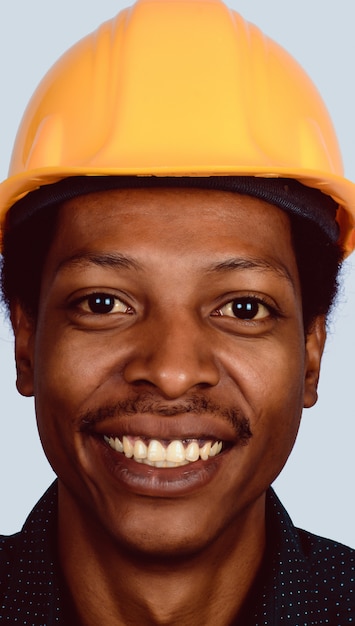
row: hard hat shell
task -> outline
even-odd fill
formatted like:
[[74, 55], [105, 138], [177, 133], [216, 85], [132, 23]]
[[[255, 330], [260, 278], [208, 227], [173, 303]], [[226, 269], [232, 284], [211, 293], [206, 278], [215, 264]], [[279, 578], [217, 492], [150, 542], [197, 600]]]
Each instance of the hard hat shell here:
[[33, 190], [71, 176], [85, 175], [94, 176], [127, 175], [150, 176], [203, 176], [222, 175], [293, 178], [332, 197], [339, 205], [337, 220], [340, 226], [340, 240], [347, 254], [355, 248], [355, 185], [344, 178], [340, 152], [332, 124], [322, 99], [305, 72], [287, 52], [219, 0], [139, 0], [135, 4], [80, 41], [62, 56], [44, 78], [35, 92], [24, 115], [15, 143], [8, 178], [0, 186], [1, 220], [15, 202]]

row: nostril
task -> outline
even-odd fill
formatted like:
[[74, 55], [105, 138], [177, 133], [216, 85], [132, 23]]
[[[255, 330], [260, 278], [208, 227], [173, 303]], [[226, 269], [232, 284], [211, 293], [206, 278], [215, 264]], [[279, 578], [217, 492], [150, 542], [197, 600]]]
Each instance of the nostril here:
[[134, 337], [134, 346], [130, 355], [127, 359], [123, 372], [126, 382], [134, 386], [153, 385], [164, 396], [168, 398], [176, 398], [195, 388], [206, 388], [217, 385], [220, 379], [220, 372], [216, 362], [213, 347], [206, 338], [205, 327], [196, 321], [190, 311], [176, 312], [172, 315], [165, 307], [163, 312], [156, 311], [154, 316], [149, 315], [147, 320], [139, 326]]
[[186, 361], [182, 364], [179, 359], [167, 366], [160, 357], [145, 362], [141, 359], [132, 359], [126, 366], [124, 372], [124, 377], [127, 383], [137, 388], [141, 388], [145, 386], [153, 387], [159, 390], [162, 395], [168, 398], [178, 398], [194, 388], [205, 389], [218, 384], [219, 380], [219, 372], [213, 363], [202, 366], [198, 361], [198, 359]]

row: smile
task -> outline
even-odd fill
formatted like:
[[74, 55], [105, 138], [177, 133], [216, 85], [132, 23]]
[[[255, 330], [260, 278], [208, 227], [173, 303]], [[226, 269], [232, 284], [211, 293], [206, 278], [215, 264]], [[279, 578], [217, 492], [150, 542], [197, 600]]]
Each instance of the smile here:
[[138, 437], [133, 437], [123, 436], [121, 439], [117, 437], [110, 437], [105, 435], [104, 440], [112, 449], [139, 463], [159, 468], [172, 468], [186, 465], [201, 460], [205, 461], [212, 457], [217, 456], [222, 450], [223, 445], [222, 441], [205, 440], [202, 442], [196, 439], [182, 440], [175, 439], [169, 442], [152, 439], [148, 441]]

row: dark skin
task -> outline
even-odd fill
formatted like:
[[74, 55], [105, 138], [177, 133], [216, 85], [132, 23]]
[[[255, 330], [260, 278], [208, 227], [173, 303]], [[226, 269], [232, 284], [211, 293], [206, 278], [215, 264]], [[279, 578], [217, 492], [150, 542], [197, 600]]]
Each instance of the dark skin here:
[[[282, 211], [259, 200], [226, 192], [198, 190], [151, 189], [102, 192], [71, 200], [62, 207], [57, 232], [44, 267], [38, 318], [35, 323], [16, 305], [11, 309], [15, 333], [19, 392], [35, 396], [38, 425], [44, 449], [59, 479], [59, 549], [63, 570], [73, 598], [78, 623], [88, 626], [128, 625], [223, 626], [231, 623], [240, 609], [259, 569], [265, 545], [265, 492], [284, 465], [296, 437], [303, 408], [314, 405], [325, 335], [324, 318], [318, 318], [305, 338], [298, 272], [292, 248], [288, 218]], [[121, 437], [168, 442], [174, 440], [223, 441], [221, 454], [174, 468], [159, 468], [139, 463], [110, 447], [108, 437]], [[91, 294], [99, 294], [99, 308]]]

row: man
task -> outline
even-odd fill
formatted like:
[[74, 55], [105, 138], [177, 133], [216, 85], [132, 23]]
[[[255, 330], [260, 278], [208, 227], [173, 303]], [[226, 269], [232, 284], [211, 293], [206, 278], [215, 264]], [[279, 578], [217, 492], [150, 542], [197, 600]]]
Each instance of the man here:
[[302, 409], [316, 403], [319, 371], [325, 338], [326, 318], [335, 295], [340, 262], [354, 247], [354, 186], [343, 178], [337, 143], [326, 109], [310, 81], [286, 53], [218, 1], [142, 0], [71, 49], [48, 74], [30, 103], [17, 138], [9, 177], [0, 187], [3, 216], [3, 294], [10, 311], [16, 342], [17, 387], [24, 396], [34, 395], [41, 441], [59, 480], [41, 500], [19, 535], [2, 540], [1, 617], [11, 623], [107, 625], [118, 624], [240, 625], [257, 624], [350, 624], [355, 620], [353, 550], [295, 529], [270, 487], [286, 461], [296, 437]]

